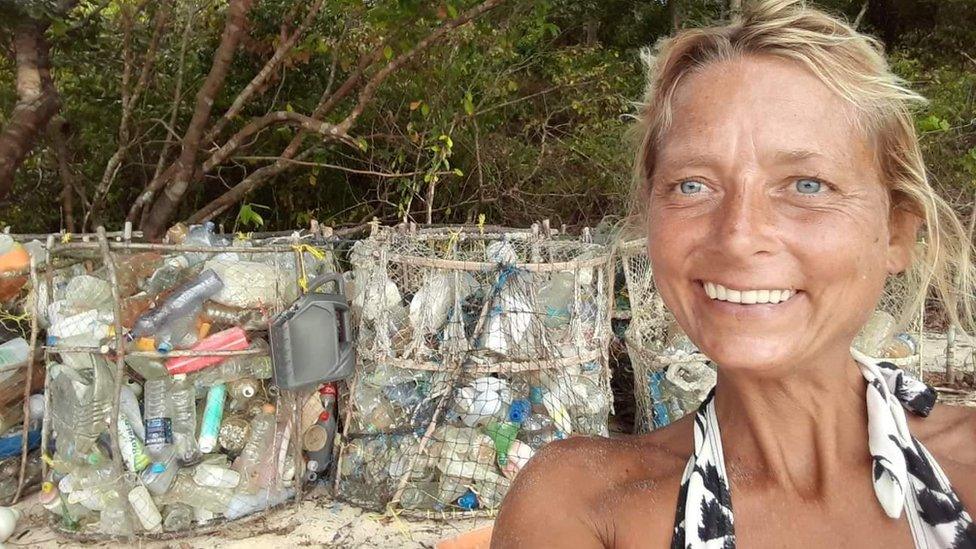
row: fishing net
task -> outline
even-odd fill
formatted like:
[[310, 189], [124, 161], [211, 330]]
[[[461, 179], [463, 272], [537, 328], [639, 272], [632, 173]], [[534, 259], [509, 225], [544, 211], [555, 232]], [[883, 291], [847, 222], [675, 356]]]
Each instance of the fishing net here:
[[316, 479], [321, 470], [309, 471], [311, 463], [331, 463], [321, 452], [328, 447], [321, 436], [309, 436], [327, 417], [325, 391], [280, 391], [273, 384], [266, 329], [271, 318], [289, 305], [316, 275], [335, 272], [335, 262], [327, 243], [299, 234], [284, 238], [229, 237], [213, 234], [213, 226], [196, 226], [173, 237], [175, 242], [160, 244], [108, 240], [102, 232], [96, 240], [53, 243], [50, 254], [57, 267], [46, 270], [44, 309], [39, 312], [48, 327], [46, 401], [42, 446], [46, 456], [41, 502], [61, 532], [83, 539], [102, 537], [168, 537], [209, 528], [224, 521], [240, 519], [301, 496], [305, 480]]
[[607, 435], [607, 420], [611, 407], [607, 361], [613, 281], [609, 248], [582, 238], [569, 238], [539, 231], [456, 229], [400, 230], [383, 228], [353, 246], [349, 258], [353, 312], [357, 322], [359, 363], [350, 387], [336, 481], [338, 496], [370, 508], [398, 507], [419, 514], [490, 513], [497, 508], [518, 470], [546, 443], [577, 434]]

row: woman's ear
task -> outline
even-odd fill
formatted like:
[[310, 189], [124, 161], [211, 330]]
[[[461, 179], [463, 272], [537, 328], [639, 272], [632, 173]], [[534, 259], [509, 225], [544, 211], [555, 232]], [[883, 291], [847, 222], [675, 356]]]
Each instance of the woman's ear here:
[[889, 223], [889, 237], [886, 268], [889, 274], [899, 274], [908, 269], [912, 264], [917, 241], [917, 235], [922, 223], [921, 217], [905, 208], [894, 204], [891, 213]]

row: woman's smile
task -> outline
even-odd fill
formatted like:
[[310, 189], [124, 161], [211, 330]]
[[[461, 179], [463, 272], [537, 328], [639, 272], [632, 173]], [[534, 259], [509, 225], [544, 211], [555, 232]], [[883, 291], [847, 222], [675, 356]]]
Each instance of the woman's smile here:
[[756, 321], [785, 319], [793, 312], [799, 300], [805, 298], [801, 290], [785, 288], [781, 289], [773, 285], [745, 285], [735, 286], [731, 284], [725, 285], [709, 281], [696, 280], [693, 284], [697, 287], [694, 292], [702, 306], [700, 314], [730, 317], [736, 321], [749, 320]]

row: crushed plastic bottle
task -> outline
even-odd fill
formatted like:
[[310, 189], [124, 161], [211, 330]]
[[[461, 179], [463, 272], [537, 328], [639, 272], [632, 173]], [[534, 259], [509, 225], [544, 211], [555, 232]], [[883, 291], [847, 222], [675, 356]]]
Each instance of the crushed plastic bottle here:
[[202, 303], [216, 293], [223, 287], [223, 283], [214, 271], [206, 270], [193, 280], [182, 286], [175, 291], [160, 305], [140, 317], [135, 323], [130, 333], [132, 337], [139, 337], [150, 336], [165, 329], [168, 324], [177, 319], [195, 315], [202, 307]]

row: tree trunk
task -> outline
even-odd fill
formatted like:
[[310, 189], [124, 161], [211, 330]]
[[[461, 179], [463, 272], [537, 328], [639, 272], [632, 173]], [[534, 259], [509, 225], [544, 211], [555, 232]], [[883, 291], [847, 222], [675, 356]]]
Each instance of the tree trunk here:
[[13, 29], [13, 45], [16, 67], [16, 85], [18, 101], [9, 117], [9, 121], [0, 133], [0, 199], [5, 198], [11, 191], [16, 171], [32, 149], [37, 139], [45, 130], [49, 122], [59, 109], [59, 98], [50, 73], [49, 46], [44, 36], [47, 24], [25, 18]]
[[181, 153], [175, 164], [173, 177], [152, 205], [143, 230], [148, 238], [153, 239], [160, 237], [172, 219], [197, 169], [197, 155], [211, 112], [214, 99], [222, 87], [244, 29], [253, 0], [231, 0], [228, 7], [226, 23], [210, 71], [196, 96], [194, 111], [181, 143]]

